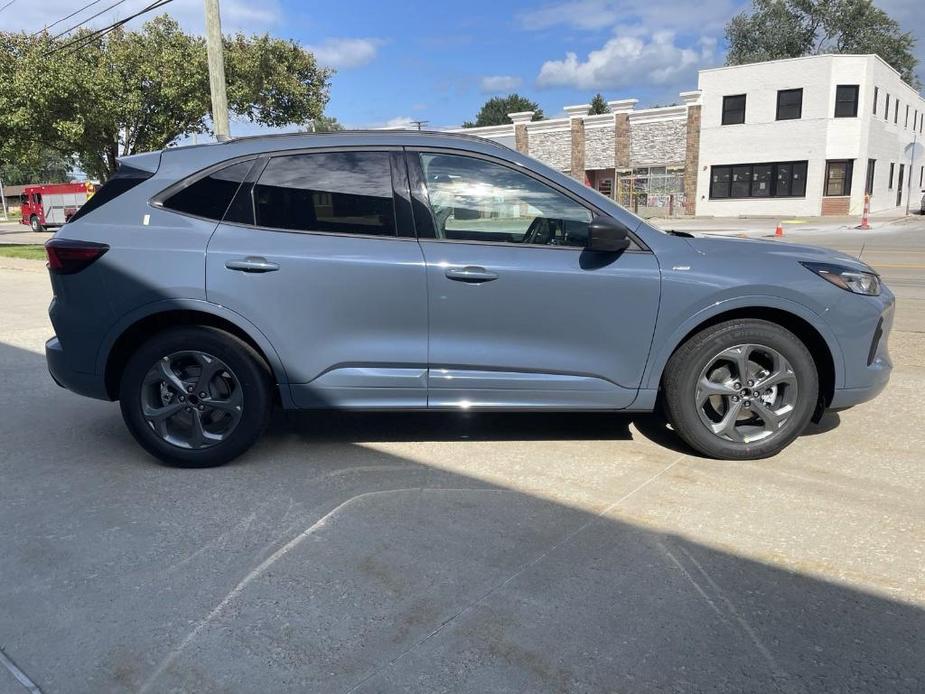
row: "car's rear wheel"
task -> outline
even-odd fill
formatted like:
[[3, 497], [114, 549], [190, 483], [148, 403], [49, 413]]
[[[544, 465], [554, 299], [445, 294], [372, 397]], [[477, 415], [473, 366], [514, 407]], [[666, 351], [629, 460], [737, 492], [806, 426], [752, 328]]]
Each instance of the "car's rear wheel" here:
[[150, 453], [165, 463], [183, 467], [210, 467], [226, 463], [243, 453], [257, 440], [267, 424], [271, 408], [269, 372], [264, 362], [249, 345], [237, 338], [215, 328], [195, 326], [172, 329], [158, 334], [145, 343], [129, 358], [120, 382], [120, 404], [125, 423], [138, 442]]
[[669, 420], [676, 431], [694, 449], [710, 457], [732, 459], [758, 459], [774, 455], [791, 443], [804, 429], [809, 422], [818, 400], [819, 386], [818, 374], [811, 354], [800, 339], [782, 326], [763, 320], [748, 319], [728, 321], [709, 327], [693, 336], [675, 352], [668, 364], [664, 381], [664, 399]]

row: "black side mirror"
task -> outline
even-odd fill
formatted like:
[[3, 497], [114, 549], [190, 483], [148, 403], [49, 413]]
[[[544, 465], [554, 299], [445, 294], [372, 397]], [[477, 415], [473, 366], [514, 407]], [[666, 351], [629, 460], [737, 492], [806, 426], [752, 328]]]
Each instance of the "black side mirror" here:
[[594, 216], [588, 228], [588, 238], [586, 248], [592, 251], [614, 253], [626, 250], [630, 246], [629, 230], [620, 222], [608, 216]]

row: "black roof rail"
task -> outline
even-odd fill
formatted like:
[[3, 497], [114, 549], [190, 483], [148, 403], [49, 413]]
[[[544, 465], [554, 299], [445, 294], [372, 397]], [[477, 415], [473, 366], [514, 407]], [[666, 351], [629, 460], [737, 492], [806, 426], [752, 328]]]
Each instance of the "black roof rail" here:
[[233, 137], [221, 143], [212, 144], [227, 144], [242, 141], [269, 139], [281, 139], [295, 137], [350, 135], [375, 135], [379, 136], [391, 134], [399, 134], [412, 137], [434, 137], [470, 140], [485, 144], [485, 143], [508, 149], [504, 144], [485, 138], [465, 133], [454, 133], [442, 131], [393, 128], [385, 128], [381, 129], [346, 129], [337, 131], [321, 132], [296, 131], [292, 132], [260, 134]]

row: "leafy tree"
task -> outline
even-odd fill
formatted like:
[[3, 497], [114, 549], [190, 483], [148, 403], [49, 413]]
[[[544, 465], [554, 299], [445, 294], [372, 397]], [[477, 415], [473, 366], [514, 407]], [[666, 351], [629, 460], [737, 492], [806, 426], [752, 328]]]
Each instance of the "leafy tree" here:
[[869, 0], [753, 0], [753, 8], [732, 18], [726, 26], [726, 37], [729, 43], [727, 63], [731, 65], [825, 53], [876, 53], [899, 72], [906, 81], [915, 87], [919, 84], [915, 74], [917, 60], [913, 51], [916, 39], [911, 33], [901, 31], [898, 23]]
[[0, 162], [0, 178], [4, 185], [21, 185], [31, 183], [60, 183], [69, 181], [72, 163], [68, 158], [53, 150], [45, 148], [34, 148], [13, 160]]
[[598, 93], [592, 98], [590, 105], [589, 115], [597, 115], [610, 113], [610, 109], [602, 94]]
[[[211, 105], [204, 39], [184, 33], [174, 20], [164, 15], [147, 22], [138, 33], [118, 29], [102, 37], [91, 38], [88, 30], [55, 40], [47, 32], [35, 36], [0, 32], [0, 74], [5, 74], [10, 87], [0, 92], [0, 161], [11, 161], [35, 155], [39, 149], [50, 149], [66, 157], [74, 156], [86, 174], [104, 181], [116, 170], [116, 157], [163, 148], [185, 135], [209, 132]], [[253, 122], [276, 127], [320, 117], [328, 97], [330, 71], [317, 65], [313, 56], [295, 43], [262, 35], [225, 37], [225, 58], [229, 112]]]
[[510, 120], [506, 114], [519, 112], [534, 111], [533, 121], [543, 120], [544, 116], [542, 109], [534, 102], [515, 93], [513, 93], [505, 97], [494, 97], [488, 100], [481, 108], [476, 117], [475, 122], [467, 121], [462, 126], [467, 128], [509, 124]]
[[338, 121], [336, 117], [323, 115], [312, 120], [306, 129], [309, 132], [325, 133], [332, 132], [336, 132], [344, 130], [344, 126]]

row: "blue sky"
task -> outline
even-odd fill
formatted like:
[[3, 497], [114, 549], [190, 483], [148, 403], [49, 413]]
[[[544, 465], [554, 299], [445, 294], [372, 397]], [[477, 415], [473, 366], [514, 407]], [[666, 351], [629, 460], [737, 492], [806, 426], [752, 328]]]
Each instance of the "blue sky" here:
[[[724, 57], [723, 26], [731, 16], [750, 4], [741, 0], [493, 0], [471, 0], [465, 3], [420, 2], [259, 0], [221, 0], [224, 31], [266, 32], [294, 40], [314, 51], [319, 61], [336, 69], [327, 112], [351, 128], [407, 124], [411, 119], [429, 120], [429, 127], [455, 126], [473, 117], [487, 97], [516, 91], [538, 102], [549, 117], [560, 113], [562, 106], [587, 102], [599, 90], [607, 99], [638, 98], [641, 106], [677, 102], [678, 92], [696, 88], [698, 69], [722, 64]], [[84, 5], [89, 0], [20, 0], [0, 16], [0, 28], [34, 30]], [[918, 55], [925, 64], [925, 39], [919, 0], [878, 0], [878, 4], [919, 37]], [[202, 32], [202, 0], [176, 0], [164, 8], [189, 31]], [[90, 24], [100, 24], [135, 12], [151, 0], [126, 0]], [[232, 134], [246, 134], [256, 129], [248, 124], [232, 123]], [[56, 28], [66, 28], [96, 8]]]

